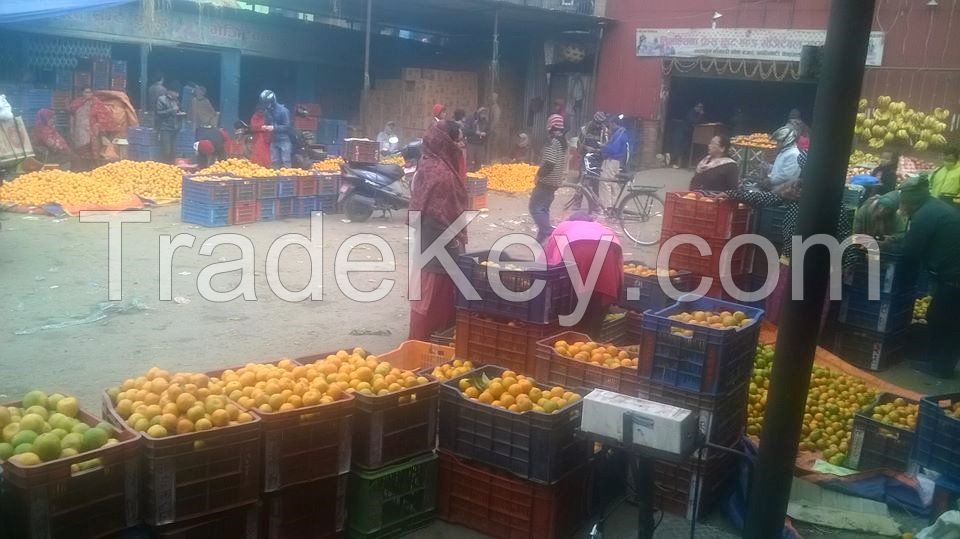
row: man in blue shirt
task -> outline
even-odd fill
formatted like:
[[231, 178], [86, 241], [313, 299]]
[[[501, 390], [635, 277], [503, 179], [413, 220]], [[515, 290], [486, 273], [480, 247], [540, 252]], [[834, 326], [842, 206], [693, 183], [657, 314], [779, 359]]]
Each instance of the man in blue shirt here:
[[603, 160], [601, 167], [601, 178], [605, 180], [613, 180], [626, 164], [629, 148], [627, 131], [620, 123], [619, 118], [614, 117], [610, 117], [609, 122], [609, 129], [611, 133], [609, 140], [601, 149], [601, 156]]
[[278, 103], [274, 92], [265, 89], [260, 95], [260, 102], [264, 109], [265, 121], [264, 130], [271, 132], [270, 155], [273, 168], [290, 168], [292, 164], [292, 128], [289, 110], [283, 105]]

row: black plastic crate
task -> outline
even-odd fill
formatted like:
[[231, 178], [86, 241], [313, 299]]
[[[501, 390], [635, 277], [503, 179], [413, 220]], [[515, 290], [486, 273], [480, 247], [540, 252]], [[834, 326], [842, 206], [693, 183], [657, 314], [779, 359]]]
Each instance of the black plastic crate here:
[[307, 539], [317, 539], [334, 536], [343, 531], [346, 519], [346, 503], [349, 474], [345, 473], [314, 481], [291, 486], [276, 492], [264, 494], [262, 500], [263, 525], [260, 537], [266, 539], [284, 539], [288, 538]]
[[[457, 290], [457, 307], [476, 312], [480, 312], [515, 320], [540, 324], [555, 323], [561, 314], [568, 314], [573, 310], [576, 298], [566, 265], [558, 265], [546, 267], [527, 261], [515, 260], [500, 252], [501, 266], [499, 276], [505, 288], [513, 292], [523, 292], [531, 288], [537, 280], [543, 280], [545, 285], [542, 291], [533, 299], [513, 301], [500, 297], [489, 283], [486, 263], [490, 255], [489, 251], [461, 255], [457, 261], [458, 265], [479, 295], [480, 300], [471, 300], [465, 297], [460, 289]], [[521, 268], [520, 270], [504, 269], [505, 266]]]
[[437, 499], [437, 484], [439, 469], [438, 456], [433, 452], [400, 463], [375, 470], [356, 470], [351, 472], [348, 493], [348, 522], [350, 536], [366, 538], [400, 536], [424, 525], [434, 518]]
[[858, 367], [872, 371], [882, 371], [901, 362], [907, 356], [909, 341], [909, 328], [893, 333], [886, 334], [857, 327], [842, 323], [835, 323], [825, 329], [820, 344], [842, 359]]
[[[646, 377], [654, 381], [686, 390], [714, 395], [726, 394], [738, 387], [750, 377], [755, 352], [759, 336], [760, 324], [764, 310], [705, 297], [696, 300], [680, 302], [663, 310], [645, 313], [639, 359], [639, 371], [641, 378]], [[734, 329], [716, 329], [669, 319], [671, 315], [696, 311], [719, 312], [743, 312], [753, 323]], [[683, 335], [680, 331], [692, 331], [692, 335]]]
[[849, 325], [883, 333], [894, 333], [906, 328], [911, 323], [915, 298], [914, 293], [895, 295], [881, 294], [879, 300], [870, 300], [866, 291], [844, 285], [842, 292], [842, 298], [836, 309], [837, 321]]
[[765, 207], [758, 210], [757, 229], [757, 234], [764, 237], [770, 241], [775, 245], [782, 245], [784, 241], [783, 234], [783, 224], [785, 215], [787, 211], [785, 207]]
[[718, 445], [729, 446], [737, 442], [743, 434], [746, 421], [748, 390], [749, 382], [745, 382], [728, 394], [715, 396], [685, 390], [641, 378], [637, 395], [641, 398], [689, 410], [697, 414], [700, 431], [706, 441]]
[[916, 296], [917, 274], [907, 274], [902, 254], [897, 252], [882, 251], [878, 253], [870, 253], [862, 249], [858, 249], [856, 264], [853, 271], [845, 275], [844, 284], [851, 289], [867, 292], [869, 284], [869, 266], [871, 261], [877, 264], [879, 269], [879, 292], [883, 294], [902, 295], [911, 295]]
[[[622, 287], [619, 304], [628, 309], [643, 312], [649, 309], [658, 310], [672, 304], [676, 301], [668, 296], [661, 286], [657, 276], [645, 277], [625, 272]], [[693, 289], [693, 275], [688, 271], [678, 271], [676, 276], [670, 277], [670, 281], [676, 289], [682, 292], [687, 292]], [[639, 264], [634, 261], [629, 261], [624, 264]]]
[[955, 481], [960, 480], [960, 418], [950, 415], [960, 401], [960, 392], [926, 397], [920, 401], [914, 459], [918, 464], [940, 473]]
[[873, 404], [855, 414], [846, 466], [850, 468], [865, 471], [880, 468], [885, 468], [901, 471], [907, 471], [909, 460], [912, 452], [915, 435], [914, 431], [898, 427], [872, 418], [874, 411], [878, 405], [889, 404], [899, 397], [910, 404], [917, 405], [917, 401], [906, 399], [890, 393], [881, 393]]
[[[506, 369], [493, 365], [488, 365], [446, 382], [441, 386], [440, 401], [440, 447], [457, 455], [505, 470], [525, 479], [546, 484], [551, 484], [585, 463], [589, 457], [589, 447], [586, 441], [576, 436], [582, 414], [582, 401], [575, 402], [552, 414], [531, 411], [520, 413], [513, 412], [469, 399], [460, 392], [459, 379], [485, 374], [490, 379], [500, 376]], [[544, 389], [542, 384], [534, 384], [537, 388]]]

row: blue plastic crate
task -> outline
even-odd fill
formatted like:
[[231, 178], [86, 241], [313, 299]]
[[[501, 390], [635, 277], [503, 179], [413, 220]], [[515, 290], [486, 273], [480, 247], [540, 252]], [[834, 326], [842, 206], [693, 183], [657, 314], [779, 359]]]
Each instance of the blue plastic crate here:
[[132, 145], [147, 146], [152, 146], [157, 145], [157, 139], [155, 130], [148, 127], [136, 126], [138, 127], [129, 127], [127, 131], [127, 136], [128, 144]]
[[853, 289], [866, 293], [869, 289], [869, 268], [870, 262], [875, 262], [879, 268], [878, 275], [879, 291], [883, 294], [909, 294], [916, 295], [918, 277], [915, 273], [909, 274], [905, 271], [906, 265], [902, 263], [903, 258], [901, 253], [897, 252], [883, 251], [871, 254], [863, 250], [858, 250], [856, 264], [852, 272], [848, 272], [845, 276], [844, 283]]
[[313, 212], [320, 211], [320, 202], [319, 197], [313, 196], [308, 197], [295, 197], [293, 200], [293, 207], [291, 217], [298, 218], [305, 218], [310, 217]]
[[295, 199], [287, 197], [289, 198], [279, 198], [276, 200], [275, 219], [284, 219], [293, 216], [293, 211]]
[[941, 403], [952, 410], [960, 400], [960, 392], [942, 395], [928, 396], [920, 400], [915, 446], [913, 454], [914, 461], [919, 464], [946, 476], [954, 481], [960, 481], [960, 419], [947, 415], [946, 408], [941, 407]]
[[20, 105], [22, 109], [37, 110], [44, 108], [52, 108], [53, 98], [52, 90], [48, 89], [35, 89], [27, 89], [22, 92], [20, 99], [21, 103]]
[[196, 224], [207, 227], [217, 227], [229, 225], [231, 204], [203, 204], [184, 200], [181, 206], [181, 220], [186, 223]]
[[289, 198], [295, 196], [296, 186], [296, 181], [292, 179], [286, 178], [288, 179], [279, 179], [277, 185], [277, 198]]
[[840, 305], [836, 307], [837, 321], [857, 327], [883, 333], [894, 333], [906, 328], [911, 323], [914, 303], [916, 295], [913, 291], [903, 294], [880, 294], [880, 300], [870, 300], [866, 290], [844, 285]]
[[259, 221], [269, 221], [277, 219], [277, 200], [262, 200], [260, 207], [260, 212]]
[[329, 195], [320, 195], [316, 197], [318, 201], [318, 210], [328, 214], [331, 214], [336, 212], [339, 195], [337, 194], [333, 194]]
[[328, 157], [340, 156], [342, 153], [342, 144], [327, 144], [326, 147]]
[[[738, 387], [750, 377], [764, 310], [724, 301], [705, 297], [689, 301], [682, 301], [659, 311], [647, 311], [643, 318], [639, 359], [639, 373], [654, 381], [684, 390], [713, 395], [726, 394]], [[753, 322], [735, 329], [716, 329], [669, 319], [672, 315], [697, 312], [742, 312]]]
[[160, 146], [152, 146], [130, 145], [128, 148], [128, 156], [131, 160], [138, 161], [160, 161], [162, 158]]
[[200, 181], [193, 178], [196, 176], [184, 175], [182, 182], [182, 199], [185, 203], [189, 201], [194, 203], [219, 205], [223, 204], [228, 206], [232, 203], [234, 194], [233, 180]]

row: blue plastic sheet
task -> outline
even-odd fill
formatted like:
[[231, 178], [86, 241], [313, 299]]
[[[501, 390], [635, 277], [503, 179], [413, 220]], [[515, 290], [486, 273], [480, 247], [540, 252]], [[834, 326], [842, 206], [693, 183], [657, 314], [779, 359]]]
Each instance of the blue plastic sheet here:
[[1, 0], [0, 5], [0, 24], [15, 23], [46, 18], [58, 17], [79, 11], [101, 9], [113, 7], [133, 2], [137, 0], [44, 0], [40, 1], [34, 0]]

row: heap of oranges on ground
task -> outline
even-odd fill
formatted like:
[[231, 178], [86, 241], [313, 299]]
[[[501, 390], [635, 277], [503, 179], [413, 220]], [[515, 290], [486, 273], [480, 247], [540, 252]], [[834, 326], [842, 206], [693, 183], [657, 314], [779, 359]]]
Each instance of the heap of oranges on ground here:
[[489, 380], [485, 374], [478, 376], [467, 376], [459, 380], [458, 386], [463, 395], [471, 400], [490, 405], [516, 413], [535, 412], [550, 414], [557, 412], [581, 399], [580, 395], [558, 386], [548, 389], [538, 387], [532, 379], [509, 370], [504, 370], [501, 375]]
[[[712, 328], [713, 329], [733, 329], [748, 326], [754, 322], [754, 319], [748, 318], [744, 312], [740, 311], [731, 312], [727, 311], [718, 312], [700, 311], [684, 312], [668, 316], [668, 319], [689, 324]], [[676, 327], [671, 328], [672, 333], [689, 337], [693, 335], [693, 330]]]
[[[855, 414], [874, 402], [877, 392], [860, 379], [815, 365], [812, 372], [803, 421], [799, 449], [820, 452], [824, 460], [835, 465], [843, 465], [847, 456]], [[753, 376], [749, 385], [746, 433], [752, 436], [760, 435], [766, 405], [770, 374], [774, 357], [774, 347], [770, 345], [760, 345], [757, 350], [754, 360]]]
[[467, 176], [474, 178], [487, 178], [487, 189], [512, 193], [522, 193], [530, 191], [534, 186], [536, 174], [538, 170], [537, 166], [521, 163], [513, 164], [494, 164], [483, 167], [475, 174]]
[[593, 341], [569, 343], [564, 340], [559, 340], [554, 345], [554, 350], [559, 354], [582, 362], [589, 363], [607, 368], [616, 368], [620, 367], [637, 368], [638, 364], [638, 359], [627, 351], [610, 344], [604, 345]]
[[776, 142], [766, 133], [753, 133], [753, 134], [731, 137], [730, 142], [735, 145], [743, 146], [762, 149], [775, 149], [777, 146]]
[[677, 270], [659, 270], [655, 268], [650, 268], [638, 263], [626, 263], [623, 267], [623, 273], [646, 278], [649, 277], [654, 277], [662, 275], [672, 277], [676, 277], [678, 274]]
[[108, 164], [88, 172], [72, 172], [60, 170], [45, 170], [24, 174], [0, 186], [0, 202], [11, 203], [23, 206], [37, 206], [50, 203], [57, 203], [68, 206], [109, 205], [125, 201], [135, 194], [154, 200], [180, 198], [182, 171], [175, 166], [152, 162], [137, 162], [125, 160]]

